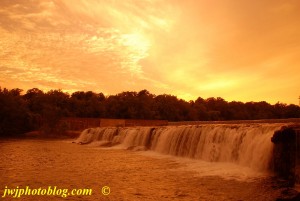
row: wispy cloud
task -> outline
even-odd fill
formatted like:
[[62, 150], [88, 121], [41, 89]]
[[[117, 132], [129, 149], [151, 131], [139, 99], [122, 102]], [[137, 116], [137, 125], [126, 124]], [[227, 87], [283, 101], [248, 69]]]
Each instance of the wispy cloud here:
[[123, 1], [101, 0], [79, 0], [75, 2], [66, 0], [25, 1], [19, 0], [1, 0], [0, 5], [0, 83], [8, 87], [39, 87], [44, 89], [59, 88], [70, 91], [79, 90], [88, 90], [101, 91], [107, 94], [114, 94], [122, 91], [147, 89], [154, 93], [170, 93], [186, 99], [195, 99], [199, 97], [221, 96], [228, 100], [254, 101], [265, 100], [272, 102], [282, 101], [296, 103], [299, 91], [300, 79], [299, 75], [300, 31], [298, 24], [300, 17], [300, 3], [296, 1], [275, 2], [270, 0], [257, 2], [235, 1], [214, 1], [128, 0]]
[[[105, 2], [91, 1], [92, 3], [84, 1], [79, 1], [76, 7], [66, 2], [50, 1], [41, 3], [37, 2], [27, 2], [27, 5], [21, 4], [6, 4], [0, 12], [3, 16], [1, 34], [2, 38], [1, 43], [2, 78], [7, 77], [25, 82], [44, 83], [54, 86], [60, 86], [64, 88], [74, 87], [72, 88], [83, 89], [94, 88], [111, 82], [117, 77], [122, 77], [125, 79], [142, 79], [147, 80], [139, 63], [140, 60], [148, 56], [148, 51], [150, 47], [149, 40], [141, 33], [145, 30], [135, 31], [129, 30], [115, 26], [114, 20], [119, 23], [120, 13], [116, 11], [110, 1]], [[147, 24], [140, 19], [131, 23]], [[106, 14], [110, 15], [112, 23], [108, 24]], [[78, 22], [74, 21], [73, 15], [78, 16]], [[11, 24], [15, 24], [17, 26], [12, 30]], [[101, 89], [109, 91], [109, 87]], [[137, 8], [129, 8], [134, 11]], [[100, 26], [103, 24], [107, 24], [107, 26]], [[128, 10], [129, 14], [133, 11]], [[36, 6], [31, 8], [32, 4]], [[130, 5], [121, 5], [125, 7]]]

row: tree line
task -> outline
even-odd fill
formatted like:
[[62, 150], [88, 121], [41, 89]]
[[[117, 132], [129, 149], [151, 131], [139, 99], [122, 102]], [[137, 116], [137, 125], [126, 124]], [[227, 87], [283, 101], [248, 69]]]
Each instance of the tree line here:
[[124, 92], [114, 95], [106, 96], [102, 93], [95, 93], [91, 91], [78, 91], [71, 94], [66, 93], [60, 90], [52, 90], [45, 92], [37, 88], [33, 88], [24, 93], [18, 88], [9, 90], [5, 88], [0, 88], [0, 136], [19, 134], [33, 130], [40, 129], [42, 120], [44, 128], [53, 128], [62, 117], [101, 118], [141, 119], [149, 119], [175, 121], [197, 121], [242, 120], [274, 119], [291, 118], [300, 118], [300, 107], [293, 104], [288, 105], [283, 103], [277, 103], [272, 105], [264, 101], [260, 102], [244, 102], [234, 101], [228, 102], [219, 97], [212, 97], [205, 99], [200, 97], [193, 101], [188, 102], [175, 96], [167, 94], [155, 95], [146, 90], [137, 92], [131, 91]]

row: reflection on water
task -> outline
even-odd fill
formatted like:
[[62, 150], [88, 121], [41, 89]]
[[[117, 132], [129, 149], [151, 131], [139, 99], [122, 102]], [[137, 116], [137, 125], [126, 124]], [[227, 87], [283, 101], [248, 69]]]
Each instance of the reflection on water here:
[[[217, 167], [215, 163], [204, 162], [202, 163], [195, 163], [192, 159], [186, 160], [180, 159], [173, 157], [159, 157], [143, 152], [135, 152], [126, 150], [110, 149], [103, 149], [91, 146], [80, 146], [69, 141], [31, 140], [2, 140], [0, 143], [0, 173], [1, 177], [0, 184], [0, 196], [3, 195], [5, 186], [12, 188], [28, 186], [34, 188], [53, 186], [70, 189], [79, 188], [92, 188], [93, 192], [91, 196], [78, 196], [63, 198], [65, 200], [184, 200], [275, 200], [280, 194], [282, 190], [277, 182], [273, 181], [270, 175], [251, 175], [247, 170], [243, 176], [244, 169], [239, 169], [238, 166], [226, 166], [226, 164]], [[20, 200], [56, 200], [63, 199], [60, 197], [40, 196], [36, 197], [28, 196], [23, 196]], [[110, 194], [106, 196], [102, 195], [101, 190], [102, 186], [109, 186], [111, 190]], [[11, 200], [11, 198], [5, 198], [2, 200]]]

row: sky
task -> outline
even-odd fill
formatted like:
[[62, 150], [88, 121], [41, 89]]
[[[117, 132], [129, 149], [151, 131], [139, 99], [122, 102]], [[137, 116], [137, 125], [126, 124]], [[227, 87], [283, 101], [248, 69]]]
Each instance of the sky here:
[[145, 89], [154, 94], [170, 94], [189, 101], [199, 98], [221, 97], [228, 101], [266, 101], [272, 104], [279, 102], [298, 105], [300, 92], [300, 0], [260, 0], [254, 1], [242, 0], [99, 0], [0, 0], [0, 87], [26, 89], [37, 88], [42, 90], [59, 89], [71, 93], [75, 91], [92, 91], [112, 95], [126, 91], [139, 91]]

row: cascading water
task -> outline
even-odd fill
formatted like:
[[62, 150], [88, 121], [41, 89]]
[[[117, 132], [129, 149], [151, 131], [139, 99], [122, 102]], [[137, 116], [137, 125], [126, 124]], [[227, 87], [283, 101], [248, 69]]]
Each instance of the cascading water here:
[[118, 132], [117, 128], [110, 127], [108, 128], [104, 128], [97, 127], [99, 128], [91, 128], [84, 130], [76, 141], [78, 143], [86, 144], [99, 141], [105, 142], [109, 142], [113, 141], [114, 137], [118, 134]]
[[113, 145], [120, 144], [123, 148], [138, 147], [143, 147], [143, 150], [150, 150], [161, 153], [171, 155], [202, 160], [212, 162], [220, 162], [233, 163], [238, 165], [250, 167], [252, 169], [260, 171], [265, 171], [271, 168], [273, 146], [271, 139], [275, 131], [280, 129], [281, 124], [252, 124], [246, 125], [242, 124], [230, 125], [205, 125], [183, 126], [149, 127], [103, 128], [92, 128], [84, 130], [77, 140], [78, 143], [89, 143], [97, 141], [109, 141]]

